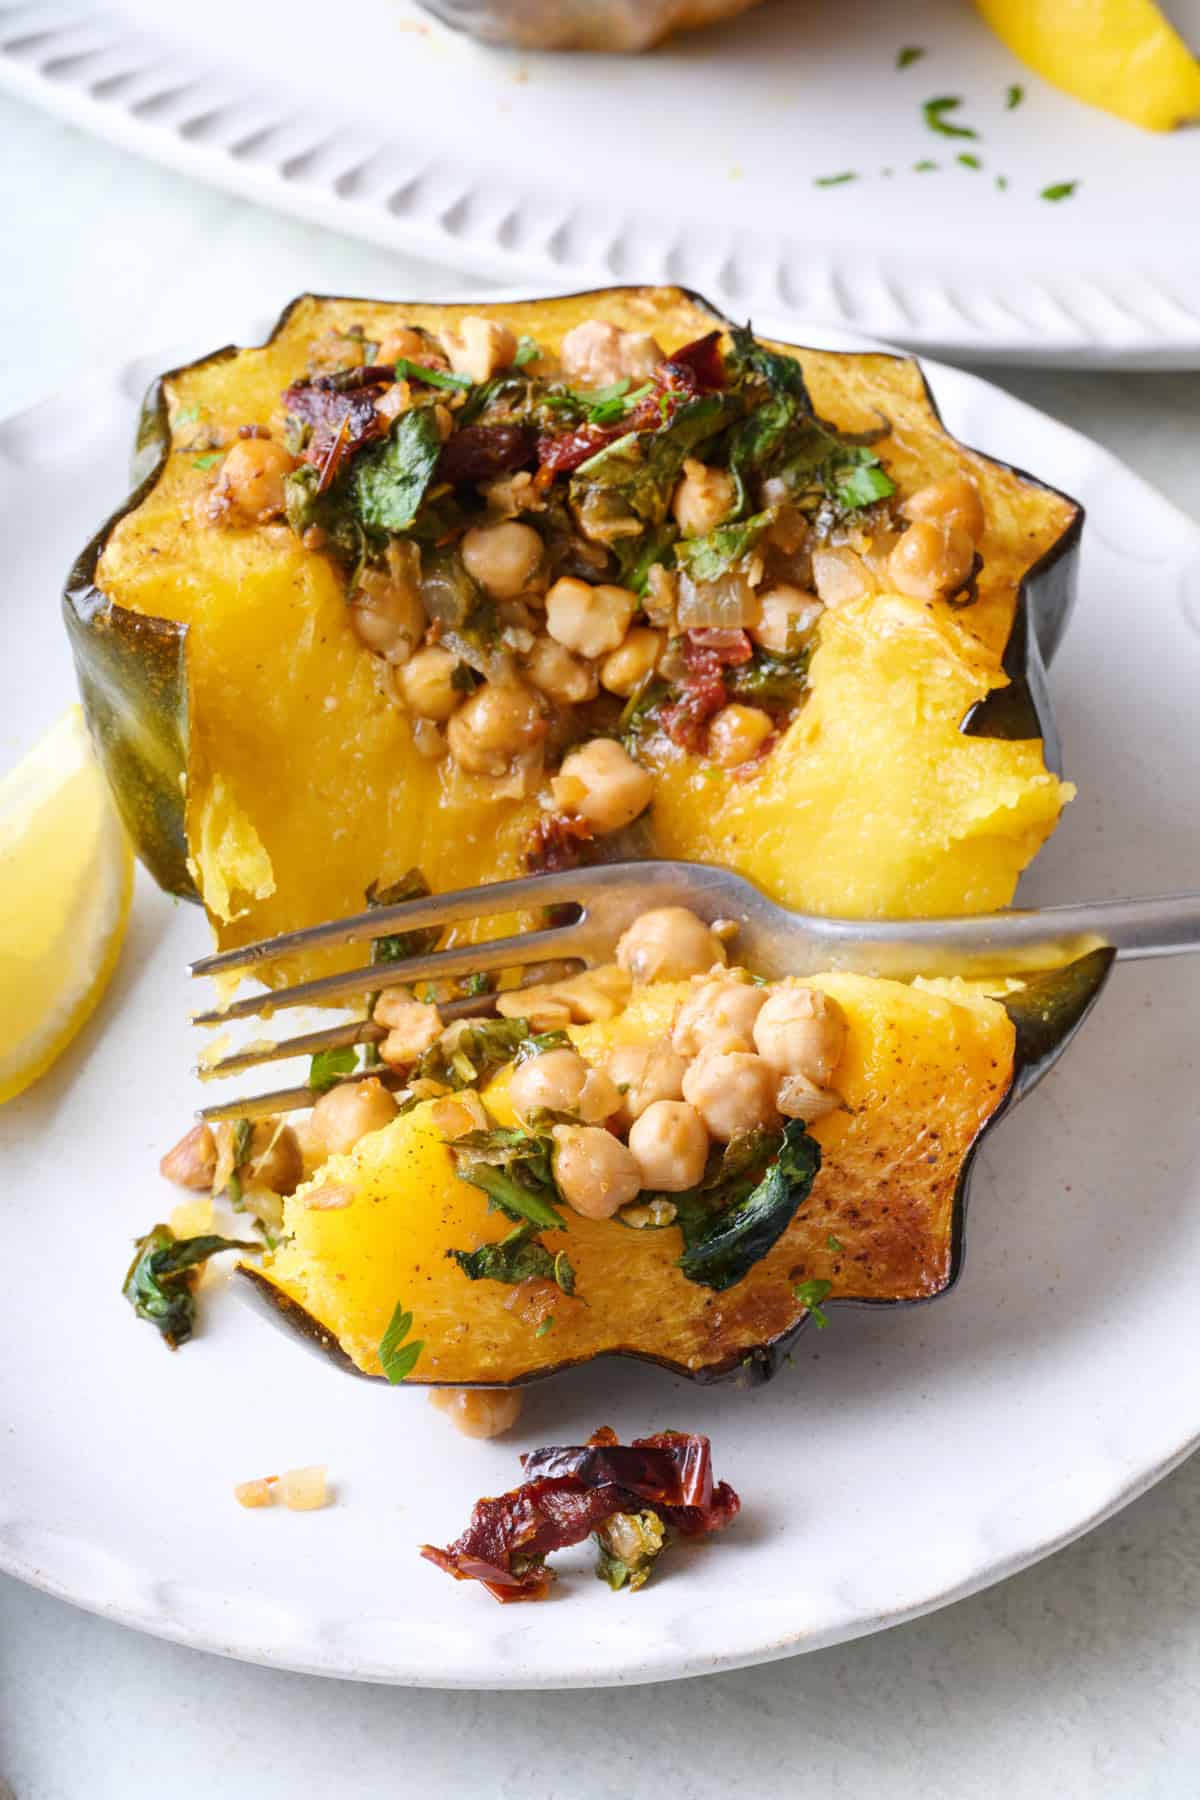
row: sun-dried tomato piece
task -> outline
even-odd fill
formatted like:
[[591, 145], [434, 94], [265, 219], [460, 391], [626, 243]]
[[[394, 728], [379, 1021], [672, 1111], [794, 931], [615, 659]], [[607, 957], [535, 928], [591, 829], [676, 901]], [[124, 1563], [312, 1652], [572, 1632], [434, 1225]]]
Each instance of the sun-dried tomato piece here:
[[524, 1457], [525, 1468], [562, 1467], [571, 1473], [537, 1475], [505, 1495], [477, 1501], [467, 1530], [449, 1547], [421, 1546], [421, 1555], [458, 1580], [479, 1580], [501, 1603], [544, 1599], [555, 1576], [544, 1561], [552, 1551], [577, 1544], [615, 1514], [637, 1511], [648, 1499], [665, 1524], [690, 1537], [725, 1528], [740, 1511], [740, 1499], [727, 1483], [712, 1484], [709, 1439], [684, 1433], [662, 1433], [621, 1448], [609, 1428], [601, 1428], [586, 1446], [551, 1447]]
[[714, 330], [673, 352], [661, 368], [668, 373], [664, 384], [670, 386], [695, 384], [694, 391], [701, 392], [723, 391], [728, 385], [724, 361], [720, 348], [720, 331]]
[[438, 464], [438, 478], [454, 485], [469, 483], [480, 484], [529, 466], [536, 455], [536, 434], [530, 426], [521, 423], [492, 425], [477, 423], [456, 430], [443, 445]]
[[609, 1483], [620, 1486], [641, 1499], [670, 1506], [706, 1507], [711, 1499], [713, 1486], [708, 1439], [681, 1434], [663, 1434], [654, 1440], [636, 1440], [631, 1446], [607, 1445], [544, 1448], [521, 1458], [527, 1479], [575, 1477], [591, 1487]]
[[[291, 385], [282, 396], [288, 415], [310, 426], [310, 435], [302, 453], [303, 460], [322, 471], [327, 486], [344, 460], [365, 444], [381, 434], [386, 425], [376, 410], [376, 403], [384, 391], [384, 384], [371, 383], [350, 388], [335, 384], [338, 378], [327, 376]], [[368, 371], [352, 371], [357, 376]]]
[[540, 815], [530, 833], [525, 852], [526, 867], [530, 873], [551, 873], [578, 867], [593, 836], [592, 828], [585, 820], [556, 813], [545, 812]]
[[711, 628], [701, 627], [687, 631], [684, 649], [685, 658], [690, 658], [702, 652], [714, 656], [722, 666], [735, 666], [751, 661], [753, 654], [753, 645], [748, 633], [740, 628]]
[[541, 472], [551, 477], [560, 474], [573, 472], [592, 456], [624, 434], [630, 428], [627, 423], [612, 428], [586, 424], [559, 434], [541, 436], [537, 442], [537, 454]]

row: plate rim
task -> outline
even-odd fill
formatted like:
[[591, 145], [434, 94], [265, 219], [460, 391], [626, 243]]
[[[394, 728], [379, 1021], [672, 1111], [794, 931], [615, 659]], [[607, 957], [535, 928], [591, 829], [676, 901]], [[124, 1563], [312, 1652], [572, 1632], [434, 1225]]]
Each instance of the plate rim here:
[[[509, 221], [540, 212], [556, 219], [577, 207], [569, 195], [518, 193], [503, 216], [475, 229], [462, 224], [462, 196], [449, 208], [411, 178], [381, 193], [346, 199], [338, 190], [351, 176], [389, 157], [417, 165], [404, 140], [358, 125], [302, 96], [309, 136], [337, 175], [314, 173], [286, 142], [300, 89], [257, 85], [231, 63], [203, 62], [197, 49], [158, 37], [114, 6], [99, 15], [63, 10], [59, 0], [9, 0], [0, 6], [0, 87], [111, 143], [215, 188], [296, 218], [486, 280], [597, 287], [629, 279], [630, 244], [638, 241], [632, 213], [607, 226], [594, 252], [571, 260], [555, 251], [553, 229], [533, 248], [505, 242]], [[1074, 307], [1057, 287], [1052, 294], [1057, 323], [1024, 319], [1007, 333], [994, 323], [980, 324], [965, 311], [963, 293], [926, 268], [917, 281], [856, 245], [824, 250], [824, 317], [830, 324], [902, 343], [919, 354], [961, 356], [992, 364], [1128, 370], [1200, 369], [1200, 282], [1182, 298], [1158, 284], [1149, 269], [1135, 267], [1118, 297], [1084, 270], [1066, 278]], [[662, 266], [637, 270], [643, 279], [711, 291], [717, 304], [736, 310], [740, 298], [724, 278], [740, 256], [736, 233], [730, 230], [712, 250], [711, 267], [695, 267], [678, 248], [668, 251]], [[88, 64], [114, 58], [123, 72], [118, 86], [89, 74]], [[206, 141], [198, 125], [218, 112], [227, 123], [221, 141]], [[947, 325], [921, 320], [931, 292]], [[998, 296], [982, 273], [977, 297], [986, 309]], [[771, 290], [780, 297], [788, 287], [780, 253]], [[1114, 315], [1121, 325], [1102, 334], [1090, 315]], [[479, 169], [469, 161], [463, 168], [473, 184]], [[457, 35], [430, 18], [430, 29]]]
[[[892, 1609], [865, 1613], [857, 1602], [836, 1599], [830, 1614], [815, 1628], [802, 1626], [752, 1647], [719, 1654], [659, 1643], [641, 1651], [633, 1668], [580, 1669], [566, 1676], [472, 1670], [464, 1676], [450, 1663], [434, 1667], [374, 1660], [362, 1651], [341, 1646], [319, 1615], [291, 1618], [297, 1630], [282, 1643], [237, 1627], [236, 1591], [205, 1595], [229, 1603], [229, 1614], [218, 1629], [209, 1607], [189, 1616], [170, 1583], [78, 1535], [51, 1533], [40, 1537], [41, 1550], [25, 1551], [7, 1530], [0, 1530], [0, 1572], [109, 1620], [193, 1648], [295, 1672], [402, 1686], [488, 1691], [640, 1685], [750, 1667], [850, 1641], [930, 1613], [1004, 1580], [1079, 1538], [1143, 1494], [1200, 1447], [1200, 1419], [1138, 1467], [1110, 1456], [1103, 1465], [1104, 1492], [1091, 1483], [1081, 1513], [1049, 1530], [1033, 1521], [1020, 1528], [1019, 1541], [985, 1547], [970, 1571]], [[1036, 420], [1088, 457], [1088, 487], [1113, 475], [1138, 490], [1200, 558], [1200, 525], [1104, 446], [979, 376], [922, 356], [921, 364], [935, 392], [947, 381], [1012, 418], [1016, 436], [1023, 422]], [[170, 368], [196, 351], [192, 340], [97, 368], [89, 381], [118, 392], [131, 420], [147, 367]], [[825, 324], [806, 328], [788, 319], [786, 330], [828, 348], [895, 349]], [[7, 431], [40, 413], [53, 394], [0, 420], [0, 449]], [[138, 1598], [112, 1595], [114, 1563], [120, 1566], [125, 1594], [134, 1587]], [[46, 1547], [46, 1535], [67, 1547], [66, 1559], [55, 1565]], [[252, 343], [267, 322], [257, 317], [239, 340]], [[775, 335], [781, 323], [768, 317], [760, 325], [766, 335]], [[475, 295], [481, 305], [512, 294]], [[90, 1582], [80, 1572], [94, 1568]]]

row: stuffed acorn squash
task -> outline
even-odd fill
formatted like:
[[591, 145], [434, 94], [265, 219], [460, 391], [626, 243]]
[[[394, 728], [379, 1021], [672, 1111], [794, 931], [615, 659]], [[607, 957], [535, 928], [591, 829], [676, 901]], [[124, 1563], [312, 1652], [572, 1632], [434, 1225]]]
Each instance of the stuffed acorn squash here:
[[[316, 1169], [284, 1203], [282, 1241], [261, 1268], [244, 1271], [271, 1313], [362, 1373], [435, 1385], [511, 1384], [607, 1353], [633, 1354], [706, 1378], [752, 1362], [768, 1374], [785, 1342], [826, 1298], [908, 1302], [939, 1294], [957, 1275], [968, 1169], [982, 1131], [1059, 1053], [1099, 993], [1112, 953], [1101, 950], [994, 998], [957, 980], [909, 984], [842, 973], [768, 984], [724, 964], [722, 942], [693, 915], [667, 908], [644, 916], [621, 938], [616, 966], [561, 987], [510, 998], [532, 1016], [455, 1023], [440, 1033], [436, 1007], [408, 1001], [433, 1029], [408, 1043], [403, 1088], [393, 1097], [376, 1080], [334, 1088], [319, 1100], [304, 1131]], [[560, 996], [580, 1023], [553, 1026]]]
[[1003, 905], [1072, 791], [1055, 774], [1041, 675], [1070, 605], [1079, 509], [1063, 495], [960, 446], [943, 431], [918, 366], [893, 356], [837, 354], [761, 344], [679, 289], [619, 289], [489, 309], [301, 298], [262, 348], [224, 351], [164, 377], [150, 393], [140, 434], [138, 491], [81, 558], [66, 593], [67, 618], [89, 720], [137, 848], [163, 886], [203, 899], [223, 947], [360, 909], [365, 891], [417, 866], [435, 891], [601, 854], [656, 853], [728, 863], [792, 906], [865, 917], [978, 910]]

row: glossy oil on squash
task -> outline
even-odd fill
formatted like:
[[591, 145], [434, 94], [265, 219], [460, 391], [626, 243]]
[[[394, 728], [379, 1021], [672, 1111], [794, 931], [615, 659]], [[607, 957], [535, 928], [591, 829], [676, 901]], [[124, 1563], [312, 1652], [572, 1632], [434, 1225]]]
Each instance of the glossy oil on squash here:
[[[805, 1316], [793, 1286], [814, 1276], [833, 1282], [831, 1298], [912, 1299], [937, 1294], [950, 1280], [958, 1185], [971, 1147], [1010, 1089], [1014, 1063], [1014, 1027], [1002, 1004], [963, 989], [954, 996], [863, 977], [831, 973], [815, 982], [838, 999], [848, 1018], [848, 1039], [833, 1080], [847, 1107], [814, 1125], [824, 1159], [812, 1193], [783, 1237], [737, 1286], [718, 1294], [687, 1280], [675, 1265], [682, 1246], [678, 1229], [637, 1230], [568, 1213], [569, 1230], [542, 1234], [548, 1249], [566, 1251], [576, 1271], [576, 1296], [536, 1294], [489, 1280], [471, 1282], [446, 1252], [472, 1249], [511, 1228], [480, 1191], [456, 1178], [451, 1158], [422, 1105], [327, 1164], [286, 1204], [287, 1241], [259, 1275], [331, 1335], [363, 1373], [379, 1375], [378, 1345], [399, 1300], [413, 1315], [412, 1338], [425, 1342], [412, 1382], [506, 1383], [614, 1351], [648, 1357], [697, 1375], [722, 1373], [786, 1336]], [[665, 1033], [684, 987], [663, 983], [636, 991], [631, 1005], [612, 1023], [573, 1028], [571, 1036], [592, 1060], [616, 1042], [650, 1042]], [[497, 1119], [510, 1123], [502, 1074], [486, 1096]], [[333, 1211], [308, 1206], [332, 1187], [351, 1202]], [[548, 1312], [554, 1325], [537, 1335]]]
[[[342, 576], [324, 556], [305, 551], [283, 523], [237, 530], [209, 524], [204, 510], [216, 473], [193, 449], [199, 427], [227, 442], [239, 426], [277, 417], [282, 389], [305, 371], [313, 342], [333, 328], [361, 324], [370, 336], [403, 322], [444, 329], [472, 308], [305, 298], [294, 305], [267, 346], [209, 358], [164, 380], [159, 422], [170, 426], [171, 448], [140, 501], [109, 529], [84, 575], [95, 584], [68, 595], [68, 618], [86, 700], [131, 831], [149, 865], [175, 891], [195, 882], [225, 947], [360, 908], [367, 885], [420, 865], [435, 890], [520, 873], [521, 850], [537, 801], [497, 797], [495, 783], [419, 757], [406, 719], [385, 690], [382, 664], [358, 643], [347, 617]], [[1002, 906], [1072, 790], [1045, 769], [1040, 741], [971, 738], [958, 729], [970, 707], [1009, 680], [1000, 667], [1024, 579], [1073, 533], [1079, 511], [1068, 499], [957, 445], [940, 426], [917, 365], [896, 357], [798, 351], [818, 414], [851, 432], [890, 423], [879, 451], [904, 491], [962, 466], [977, 478], [988, 514], [978, 603], [964, 611], [881, 596], [824, 616], [807, 706], [761, 774], [726, 777], [678, 751], [663, 751], [650, 833], [660, 854], [728, 861], [790, 905], [866, 916]], [[487, 309], [553, 350], [571, 326], [590, 316], [653, 332], [668, 351], [712, 328], [714, 314], [676, 289], [619, 290]], [[167, 770], [186, 741], [186, 819], [176, 816], [183, 770]], [[176, 680], [182, 640], [186, 683]]]

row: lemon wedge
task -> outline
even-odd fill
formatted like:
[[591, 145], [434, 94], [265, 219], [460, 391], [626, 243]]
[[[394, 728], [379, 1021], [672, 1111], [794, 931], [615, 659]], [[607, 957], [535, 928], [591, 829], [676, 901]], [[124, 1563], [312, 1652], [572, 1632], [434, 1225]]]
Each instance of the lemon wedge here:
[[9, 775], [0, 780], [0, 1052], [0, 1102], [13, 1098], [41, 1075], [75, 1037], [99, 1001], [115, 967], [127, 926], [133, 886], [133, 858], [128, 840], [91, 747], [80, 707], [72, 707]]
[[1200, 63], [1153, 0], [976, 0], [977, 9], [1009, 49], [1037, 74], [1074, 97], [1149, 130], [1166, 131], [1200, 115]]

